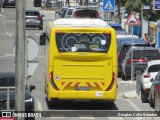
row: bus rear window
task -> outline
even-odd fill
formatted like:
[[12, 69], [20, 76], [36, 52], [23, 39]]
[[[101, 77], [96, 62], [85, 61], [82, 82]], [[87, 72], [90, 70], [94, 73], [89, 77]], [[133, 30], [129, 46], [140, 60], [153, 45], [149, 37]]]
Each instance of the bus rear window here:
[[80, 33], [56, 33], [56, 41], [59, 52], [97, 52], [104, 53], [108, 51], [110, 45], [111, 39], [111, 34], [104, 34], [94, 33], [96, 34], [90, 33], [82, 33], [84, 34]]

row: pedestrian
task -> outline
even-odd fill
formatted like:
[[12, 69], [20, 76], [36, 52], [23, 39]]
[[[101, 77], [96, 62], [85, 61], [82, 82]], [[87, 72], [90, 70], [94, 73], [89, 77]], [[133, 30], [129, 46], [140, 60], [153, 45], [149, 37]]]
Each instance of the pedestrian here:
[[150, 39], [148, 33], [145, 33], [144, 37], [145, 41], [149, 43], [150, 45]]

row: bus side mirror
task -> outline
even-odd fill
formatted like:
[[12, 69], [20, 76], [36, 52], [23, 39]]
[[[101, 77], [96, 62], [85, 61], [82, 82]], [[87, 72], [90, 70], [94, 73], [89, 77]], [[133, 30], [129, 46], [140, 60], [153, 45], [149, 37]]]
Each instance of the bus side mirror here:
[[45, 31], [44, 33], [43, 31], [40, 35], [39, 45], [45, 45], [46, 35]]

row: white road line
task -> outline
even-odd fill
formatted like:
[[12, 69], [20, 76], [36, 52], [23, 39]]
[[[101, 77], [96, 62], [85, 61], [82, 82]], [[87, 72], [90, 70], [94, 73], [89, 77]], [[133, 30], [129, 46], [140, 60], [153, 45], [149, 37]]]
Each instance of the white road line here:
[[[65, 119], [64, 115], [62, 114], [55, 114], [53, 115], [49, 118], [56, 119]], [[54, 118], [54, 116], [55, 116], [55, 117]], [[58, 117], [57, 118], [57, 116], [58, 116]]]
[[16, 55], [14, 54], [6, 54], [3, 56], [8, 57], [14, 57]]
[[124, 120], [123, 117], [107, 117], [107, 120]]
[[40, 34], [35, 34], [36, 36], [40, 36]]
[[136, 82], [130, 81], [119, 81], [116, 83], [121, 84], [136, 84]]
[[65, 119], [65, 117], [49, 117], [52, 119], [57, 119], [55, 120], [60, 119]]
[[[1, 55], [0, 57], [15, 57], [15, 54], [4, 54], [6, 55]], [[37, 56], [36, 58], [44, 58], [44, 56], [42, 54], [41, 56]]]
[[37, 103], [37, 107], [38, 111], [43, 111], [42, 105], [41, 104], [38, 98], [35, 99]]
[[[130, 104], [136, 111], [140, 111], [142, 110], [138, 108], [131, 100], [127, 99], [126, 99]], [[142, 118], [140, 117], [136, 117], [137, 120], [142, 120]]]
[[[79, 119], [90, 120], [96, 119], [91, 115], [79, 115]], [[86, 118], [86, 116], [87, 116], [87, 117]]]
[[44, 58], [44, 56], [37, 56], [37, 58]]
[[131, 105], [132, 107], [138, 111], [140, 111], [142, 110], [138, 108], [131, 100], [127, 99], [126, 99]]

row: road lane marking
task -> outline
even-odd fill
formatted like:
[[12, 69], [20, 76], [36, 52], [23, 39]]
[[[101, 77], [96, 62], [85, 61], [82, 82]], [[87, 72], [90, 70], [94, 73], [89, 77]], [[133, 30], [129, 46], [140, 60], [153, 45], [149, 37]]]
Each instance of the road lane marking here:
[[[142, 110], [138, 108], [131, 100], [127, 99], [126, 99], [130, 104], [136, 111], [140, 111]], [[140, 117], [136, 117], [137, 120], [142, 120], [142, 118]]]
[[[64, 115], [62, 114], [54, 114], [50, 116], [50, 118], [55, 119], [65, 119]], [[57, 118], [57, 116], [58, 116], [58, 117]]]
[[123, 117], [107, 117], [108, 119], [106, 120], [124, 120]]
[[37, 106], [38, 111], [43, 111], [42, 105], [41, 104], [38, 98], [36, 98]]
[[[3, 54], [5, 55], [1, 55], [0, 57], [15, 57], [15, 54]], [[42, 55], [40, 55], [35, 58], [44, 58], [44, 56]]]
[[14, 57], [16, 55], [14, 54], [6, 54], [3, 56], [8, 57]]
[[96, 119], [91, 115], [79, 115], [79, 119], [84, 119], [87, 120], [85, 119], [90, 120]]
[[127, 99], [126, 99], [131, 105], [135, 110], [136, 108], [136, 111], [140, 111], [142, 110], [138, 108], [131, 100]]
[[35, 34], [36, 36], [40, 36], [40, 34]]

